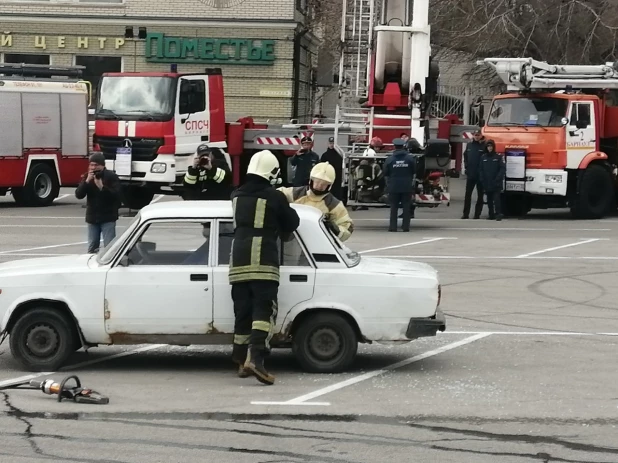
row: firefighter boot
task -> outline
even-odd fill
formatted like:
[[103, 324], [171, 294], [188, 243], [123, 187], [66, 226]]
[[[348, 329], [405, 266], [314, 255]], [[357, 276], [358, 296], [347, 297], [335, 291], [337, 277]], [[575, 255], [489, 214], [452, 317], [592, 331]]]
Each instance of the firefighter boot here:
[[244, 345], [234, 344], [233, 346], [232, 361], [238, 365], [238, 376], [241, 378], [246, 378], [251, 377], [252, 373], [246, 369], [244, 365], [246, 361], [248, 352], [248, 346]]
[[267, 372], [264, 366], [264, 357], [263, 352], [251, 349], [250, 351], [245, 364], [244, 365], [245, 370], [250, 371], [256, 378], [260, 382], [266, 385], [273, 385], [275, 381], [275, 377]]

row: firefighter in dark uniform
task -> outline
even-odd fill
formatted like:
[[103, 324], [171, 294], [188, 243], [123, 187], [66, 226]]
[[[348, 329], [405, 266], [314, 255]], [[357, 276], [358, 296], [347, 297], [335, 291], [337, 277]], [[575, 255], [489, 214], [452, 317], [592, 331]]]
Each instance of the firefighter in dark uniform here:
[[276, 321], [280, 263], [279, 240], [285, 241], [291, 233], [296, 230], [300, 222], [298, 214], [289, 204], [284, 194], [276, 190], [273, 186], [279, 183], [280, 167], [277, 158], [269, 151], [260, 151], [251, 158], [247, 171], [246, 182], [232, 193], [233, 214], [235, 227], [229, 269], [229, 281], [232, 286], [232, 297], [234, 304], [235, 319], [234, 342], [232, 360], [239, 365], [239, 376], [244, 377], [252, 374], [262, 383], [270, 385], [274, 383], [275, 378], [265, 370], [264, 359], [270, 348], [269, 343]]
[[413, 191], [413, 183], [415, 172], [416, 160], [408, 151], [405, 147], [407, 143], [400, 138], [392, 140], [395, 150], [391, 156], [385, 161], [385, 176], [387, 180], [387, 191], [389, 195], [390, 211], [390, 215], [389, 232], [397, 232], [397, 222], [398, 208], [401, 207], [403, 211], [402, 228], [403, 232], [409, 232], [410, 226], [410, 211], [411, 199]]
[[223, 155], [218, 149], [214, 151], [210, 149], [207, 144], [203, 144], [198, 147], [193, 161], [193, 165], [189, 167], [183, 181], [185, 189], [183, 196], [184, 200], [229, 200], [232, 189], [232, 176], [228, 165]]

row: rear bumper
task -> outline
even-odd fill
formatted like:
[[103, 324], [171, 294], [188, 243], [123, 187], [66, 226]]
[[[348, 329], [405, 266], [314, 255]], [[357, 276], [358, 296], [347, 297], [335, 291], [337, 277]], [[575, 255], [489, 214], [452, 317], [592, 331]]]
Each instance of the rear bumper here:
[[406, 337], [409, 339], [414, 339], [424, 337], [436, 336], [438, 331], [445, 331], [446, 327], [446, 321], [443, 312], [438, 308], [434, 317], [428, 318], [410, 318], [406, 332]]

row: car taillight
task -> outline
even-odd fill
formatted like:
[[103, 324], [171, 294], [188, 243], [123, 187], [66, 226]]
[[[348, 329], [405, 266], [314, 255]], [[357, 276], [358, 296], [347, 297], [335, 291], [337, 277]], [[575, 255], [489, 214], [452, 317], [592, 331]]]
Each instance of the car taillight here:
[[440, 305], [441, 299], [441, 285], [439, 285], [438, 288], [438, 294], [437, 307], [441, 306]]

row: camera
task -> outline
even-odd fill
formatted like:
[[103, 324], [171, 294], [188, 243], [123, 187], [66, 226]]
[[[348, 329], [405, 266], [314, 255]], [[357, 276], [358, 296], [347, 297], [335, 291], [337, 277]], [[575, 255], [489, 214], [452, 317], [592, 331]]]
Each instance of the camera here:
[[97, 179], [101, 180], [103, 177], [103, 171], [97, 171], [94, 173], [94, 177]]
[[210, 159], [208, 155], [203, 155], [199, 157], [199, 164], [200, 166], [204, 166], [208, 164], [210, 161]]

